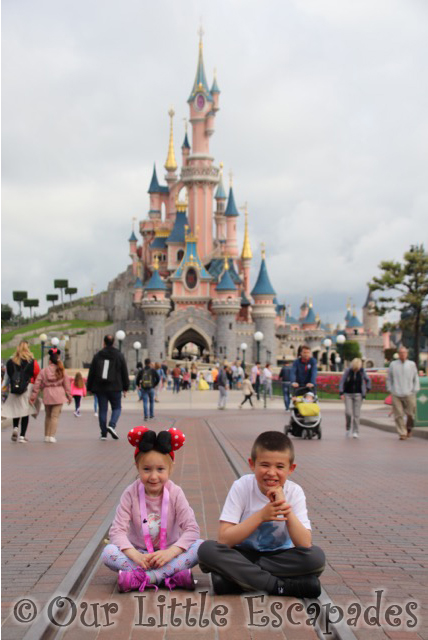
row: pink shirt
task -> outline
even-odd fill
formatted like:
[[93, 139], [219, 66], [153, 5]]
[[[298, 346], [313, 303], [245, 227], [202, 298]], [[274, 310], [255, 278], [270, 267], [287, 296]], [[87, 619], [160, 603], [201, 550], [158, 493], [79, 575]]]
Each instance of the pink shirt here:
[[70, 378], [71, 388], [71, 394], [74, 396], [81, 396], [85, 397], [87, 393], [86, 387], [85, 383], [82, 388], [76, 387], [74, 383], [74, 378]]
[[[139, 503], [139, 489], [140, 479], [138, 479], [126, 488], [121, 497], [109, 534], [110, 542], [116, 545], [120, 550], [131, 548], [146, 549], [141, 523], [141, 517]], [[182, 489], [171, 481], [169, 479], [166, 485], [170, 493], [167, 523], [167, 547], [175, 545], [185, 550], [199, 538], [200, 532], [194, 513], [187, 500]], [[158, 549], [157, 523], [160, 517], [161, 498], [146, 499], [150, 533], [153, 538], [154, 548]]]

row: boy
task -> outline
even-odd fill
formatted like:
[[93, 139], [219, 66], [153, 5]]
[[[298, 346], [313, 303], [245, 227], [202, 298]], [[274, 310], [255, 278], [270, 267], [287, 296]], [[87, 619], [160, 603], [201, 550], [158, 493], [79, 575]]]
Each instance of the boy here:
[[249, 465], [254, 475], [247, 474], [235, 481], [226, 499], [220, 518], [218, 542], [208, 540], [200, 546], [198, 554], [201, 569], [205, 572], [212, 572], [212, 580], [215, 593], [220, 594], [248, 591], [262, 591], [275, 595], [315, 598], [320, 595], [321, 589], [318, 577], [324, 569], [325, 557], [321, 549], [313, 545], [304, 492], [300, 486], [287, 478], [295, 469], [293, 444], [287, 436], [277, 431], [267, 431], [258, 436], [253, 445]]

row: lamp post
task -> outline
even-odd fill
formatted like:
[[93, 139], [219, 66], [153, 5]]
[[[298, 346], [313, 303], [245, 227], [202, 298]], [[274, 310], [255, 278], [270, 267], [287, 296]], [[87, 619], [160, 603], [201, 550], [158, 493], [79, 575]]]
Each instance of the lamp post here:
[[58, 347], [60, 341], [59, 340], [57, 337], [53, 337], [51, 340], [51, 345], [56, 348], [57, 347]]
[[45, 344], [47, 340], [47, 336], [45, 333], [41, 333], [39, 337], [41, 345], [41, 367], [43, 370], [44, 363], [44, 354]]
[[122, 343], [126, 336], [125, 332], [122, 330], [118, 330], [115, 335], [115, 338], [118, 340], [119, 348], [120, 353], [122, 349]]
[[341, 371], [341, 357], [338, 355], [336, 355], [335, 359], [336, 369], [337, 371]]
[[327, 352], [326, 355], [326, 369], [328, 372], [330, 368], [329, 355], [329, 351], [332, 344], [332, 340], [330, 338], [326, 338], [323, 342], [324, 347], [325, 347]]
[[242, 352], [242, 367], [244, 371], [244, 375], [245, 373], [245, 357], [246, 351], [248, 347], [247, 343], [243, 342], [242, 344], [241, 342], [240, 348]]
[[341, 361], [343, 358], [343, 353], [342, 348], [344, 344], [346, 341], [346, 336], [342, 334], [338, 334], [336, 338], [336, 343], [338, 346], [339, 356], [341, 357]]
[[133, 348], [135, 349], [136, 353], [136, 366], [137, 366], [139, 358], [139, 351], [142, 345], [141, 344], [139, 341], [137, 341], [133, 343]]
[[254, 340], [256, 341], [257, 345], [257, 362], [261, 361], [260, 360], [260, 344], [264, 337], [264, 334], [260, 331], [258, 331], [254, 333]]

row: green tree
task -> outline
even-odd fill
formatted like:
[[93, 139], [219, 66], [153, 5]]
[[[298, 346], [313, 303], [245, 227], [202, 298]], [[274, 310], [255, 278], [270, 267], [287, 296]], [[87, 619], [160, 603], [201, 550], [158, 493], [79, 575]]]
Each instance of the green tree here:
[[63, 307], [63, 289], [67, 288], [68, 286], [68, 280], [62, 279], [55, 279], [54, 282], [54, 288], [56, 288], [60, 289], [61, 293], [61, 303]]
[[13, 315], [13, 311], [9, 304], [1, 304], [1, 320], [5, 322], [7, 322], [12, 319]]
[[66, 295], [69, 295], [70, 297], [70, 304], [72, 301], [72, 295], [74, 295], [77, 293], [78, 289], [75, 287], [67, 287], [65, 290]]
[[29, 307], [30, 309], [30, 316], [32, 319], [33, 315], [32, 311], [33, 307], [38, 307], [39, 305], [39, 300], [37, 299], [28, 299], [28, 298], [23, 301], [24, 307]]
[[59, 296], [57, 295], [59, 294], [47, 294], [46, 297], [46, 301], [55, 303], [54, 302], [58, 301]]
[[377, 311], [381, 315], [394, 310], [401, 312], [401, 317], [411, 324], [411, 333], [413, 340], [413, 354], [415, 362], [419, 364], [421, 328], [425, 320], [427, 309], [426, 305], [428, 296], [428, 255], [425, 251], [423, 245], [414, 245], [404, 254], [403, 263], [391, 261], [382, 261], [379, 266], [382, 273], [380, 277], [375, 277], [369, 284], [371, 291], [378, 291], [389, 294], [379, 297], [376, 305]]
[[348, 340], [341, 346], [341, 351], [343, 360], [349, 362], [356, 358], [362, 358], [360, 348], [359, 342]]
[[12, 293], [14, 301], [18, 302], [19, 306], [19, 312], [20, 318], [22, 315], [22, 302], [28, 297], [28, 293], [25, 291], [13, 291]]

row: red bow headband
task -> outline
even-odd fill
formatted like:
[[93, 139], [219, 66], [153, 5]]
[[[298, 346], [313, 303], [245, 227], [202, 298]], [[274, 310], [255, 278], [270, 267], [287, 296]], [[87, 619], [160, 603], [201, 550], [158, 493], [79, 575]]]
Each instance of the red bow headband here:
[[174, 461], [174, 452], [183, 446], [185, 439], [185, 435], [178, 429], [173, 427], [166, 431], [162, 431], [157, 434], [152, 430], [144, 426], [137, 426], [130, 430], [128, 434], [128, 440], [131, 445], [135, 447], [134, 458], [141, 452], [145, 453], [154, 450], [164, 454], [169, 454]]

